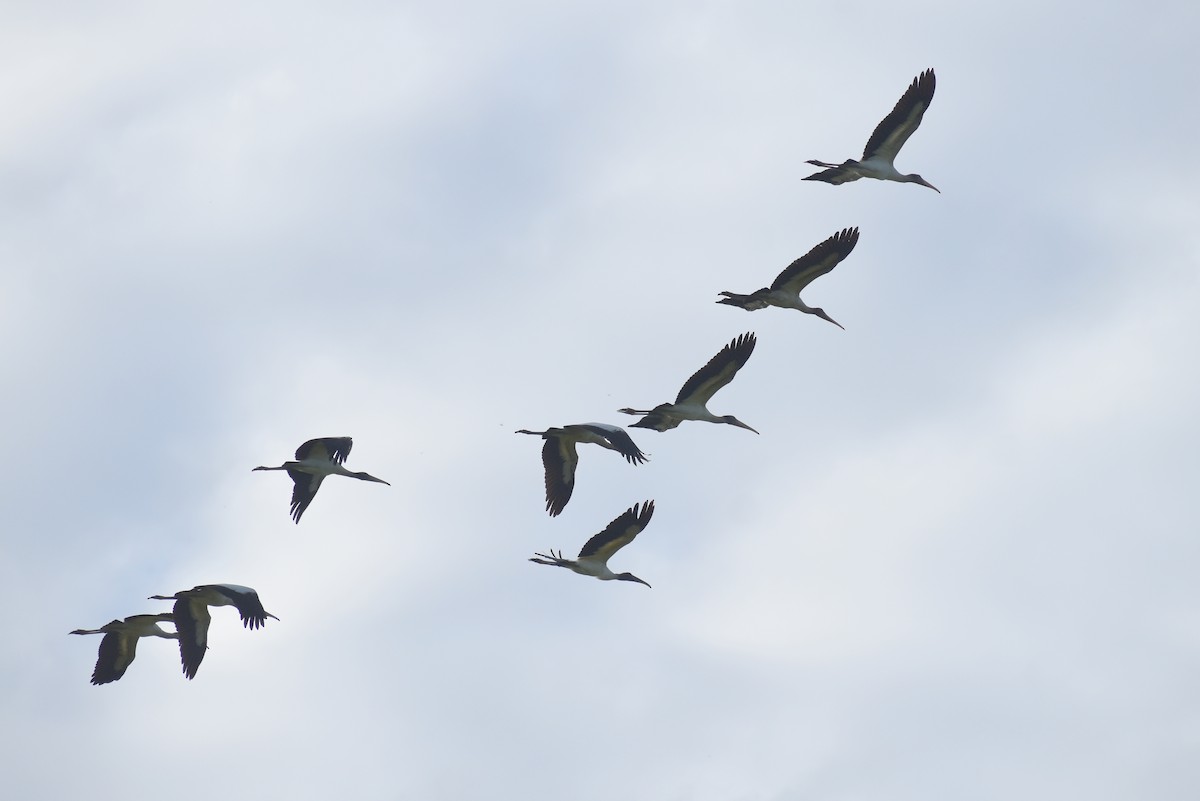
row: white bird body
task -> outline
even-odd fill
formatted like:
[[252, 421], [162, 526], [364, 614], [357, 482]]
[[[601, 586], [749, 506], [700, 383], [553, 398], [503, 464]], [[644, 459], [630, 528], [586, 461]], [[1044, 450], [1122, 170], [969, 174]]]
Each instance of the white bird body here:
[[901, 174], [893, 164], [899, 151], [919, 126], [925, 111], [931, 103], [936, 87], [934, 71], [929, 69], [917, 76], [891, 112], [876, 127], [864, 149], [863, 158], [859, 160], [849, 159], [839, 164], [813, 160], [806, 162], [826, 169], [802, 179], [826, 182], [837, 185], [865, 178], [916, 183], [941, 192], [917, 174]]
[[119, 681], [135, 658], [138, 639], [151, 636], [177, 640], [180, 634], [162, 629], [158, 623], [174, 621], [171, 613], [134, 615], [121, 620], [114, 620], [98, 629], [92, 630], [73, 630], [71, 634], [85, 635], [101, 633], [105, 635], [100, 644], [97, 661], [90, 682], [95, 685]]
[[689, 378], [682, 387], [675, 402], [661, 404], [650, 410], [620, 409], [621, 413], [644, 416], [630, 427], [651, 428], [661, 432], [675, 428], [683, 421], [688, 420], [730, 424], [759, 433], [732, 415], [718, 416], [708, 410], [707, 403], [716, 392], [730, 382], [752, 354], [756, 344], [756, 337], [752, 331], [736, 338]]
[[860, 232], [857, 227], [844, 229], [815, 246], [807, 253], [794, 261], [778, 275], [772, 285], [745, 296], [730, 292], [720, 292], [721, 297], [716, 303], [740, 307], [750, 312], [772, 306], [799, 310], [822, 318], [840, 327], [844, 327], [820, 308], [807, 306], [799, 294], [815, 279], [832, 271], [856, 246]]
[[308, 508], [325, 477], [331, 475], [339, 475], [379, 483], [390, 484], [365, 472], [353, 472], [342, 466], [353, 445], [352, 437], [329, 437], [313, 439], [305, 442], [296, 451], [295, 458], [275, 467], [265, 466], [254, 467], [253, 471], [283, 470], [288, 472], [295, 484], [291, 501], [291, 514], [297, 525], [304, 511]]
[[630, 573], [617, 573], [608, 568], [607, 561], [620, 549], [631, 542], [647, 525], [654, 513], [654, 500], [648, 500], [641, 504], [635, 504], [611, 522], [605, 529], [588, 540], [575, 560], [564, 558], [561, 551], [550, 550], [547, 554], [537, 553], [529, 560], [539, 564], [568, 568], [578, 574], [593, 577], [603, 581], [616, 580], [637, 582], [649, 587], [648, 583]]
[[159, 600], [175, 600], [173, 615], [179, 636], [181, 661], [184, 674], [189, 680], [195, 677], [207, 649], [207, 638], [211, 617], [208, 607], [233, 606], [237, 608], [245, 628], [256, 629], [265, 625], [266, 618], [279, 619], [264, 609], [255, 589], [235, 584], [210, 584], [197, 586], [189, 590], [181, 591], [169, 596], [155, 595], [149, 598]]
[[601, 560], [594, 557], [576, 557], [567, 567], [578, 574], [593, 577], [602, 580], [616, 580], [618, 575], [608, 567], [606, 560]]

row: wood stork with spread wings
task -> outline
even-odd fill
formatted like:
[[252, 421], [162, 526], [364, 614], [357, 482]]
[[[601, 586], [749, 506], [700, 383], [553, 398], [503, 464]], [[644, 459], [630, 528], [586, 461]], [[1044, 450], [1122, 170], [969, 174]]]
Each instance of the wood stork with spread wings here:
[[795, 309], [815, 315], [844, 329], [841, 325], [820, 308], [807, 306], [800, 297], [800, 292], [815, 279], [831, 271], [854, 249], [859, 237], [859, 231], [857, 227], [845, 229], [812, 248], [808, 253], [792, 262], [786, 269], [779, 274], [771, 286], [760, 289], [748, 295], [741, 295], [730, 292], [721, 292], [722, 298], [717, 303], [735, 306], [752, 311], [772, 306]]
[[621, 413], [645, 416], [631, 427], [651, 428], [660, 432], [675, 428], [684, 420], [692, 420], [730, 424], [759, 433], [732, 415], [716, 416], [709, 411], [706, 404], [716, 392], [729, 383], [749, 358], [756, 346], [756, 336], [751, 331], [736, 338], [711, 359], [707, 364], [690, 377], [681, 389], [674, 403], [663, 403], [650, 410], [618, 409]]
[[558, 516], [570, 500], [574, 488], [576, 467], [578, 463], [576, 443], [593, 443], [621, 454], [629, 463], [634, 465], [646, 462], [647, 458], [624, 429], [618, 426], [599, 423], [586, 423], [551, 428], [545, 431], [518, 430], [514, 433], [520, 433], [541, 436], [545, 439], [542, 454], [545, 476], [546, 509], [551, 516]]
[[539, 564], [564, 567], [582, 575], [591, 576], [601, 580], [616, 580], [638, 582], [650, 588], [648, 583], [630, 573], [614, 573], [607, 565], [608, 560], [620, 549], [631, 542], [647, 525], [654, 513], [654, 500], [649, 500], [640, 505], [635, 504], [614, 520], [601, 532], [593, 536], [586, 542], [575, 560], [563, 558], [562, 552], [550, 550], [548, 554], [537, 553], [529, 560]]
[[821, 181], [837, 185], [865, 177], [898, 182], [913, 182], [941, 192], [917, 174], [900, 174], [894, 166], [894, 158], [922, 121], [923, 115], [931, 103], [936, 85], [933, 69], [927, 69], [916, 78], [888, 116], [879, 123], [868, 141], [861, 161], [849, 159], [839, 165], [811, 159], [807, 163], [827, 169], [809, 176], [802, 180]]
[[180, 634], [162, 629], [159, 623], [174, 621], [172, 613], [134, 615], [121, 620], [114, 620], [98, 629], [92, 630], [77, 629], [69, 633], [80, 635], [103, 633], [94, 670], [91, 679], [92, 685], [100, 685], [120, 680], [135, 657], [139, 638], [152, 636], [178, 640]]
[[197, 585], [190, 590], [181, 591], [169, 596], [153, 595], [152, 600], [176, 600], [172, 615], [175, 621], [178, 634], [183, 672], [189, 680], [195, 677], [207, 649], [207, 636], [211, 618], [208, 607], [233, 606], [237, 608], [245, 628], [256, 629], [265, 625], [266, 618], [279, 619], [272, 614], [266, 612], [255, 589], [233, 584]]
[[285, 462], [277, 467], [257, 466], [252, 471], [286, 470], [295, 484], [291, 501], [291, 515], [297, 524], [315, 496], [324, 478], [330, 475], [340, 475], [379, 483], [390, 484], [365, 472], [353, 472], [342, 466], [353, 445], [352, 437], [329, 437], [309, 440], [301, 445], [295, 453], [296, 460]]

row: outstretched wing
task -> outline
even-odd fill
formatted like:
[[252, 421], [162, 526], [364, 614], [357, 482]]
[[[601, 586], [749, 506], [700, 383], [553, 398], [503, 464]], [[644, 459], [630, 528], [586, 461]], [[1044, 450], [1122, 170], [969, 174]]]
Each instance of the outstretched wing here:
[[936, 85], [933, 69], [927, 69], [916, 78], [891, 112], [881, 121], [872, 134], [864, 149], [863, 161], [876, 157], [892, 162], [899, 151], [921, 123], [925, 111], [931, 103]]
[[794, 261], [780, 273], [771, 286], [771, 290], [781, 290], [798, 294], [810, 283], [818, 277], [829, 272], [853, 250], [859, 238], [858, 227], [844, 229], [814, 247], [807, 253]]
[[593, 536], [585, 543], [578, 556], [580, 559], [590, 557], [605, 562], [615, 553], [634, 539], [650, 521], [654, 511], [654, 500], [648, 500], [641, 504], [635, 504], [610, 523], [603, 531]]
[[294, 482], [293, 494], [291, 499], [290, 512], [297, 525], [302, 515], [311, 503], [325, 476], [307, 473], [297, 470], [289, 469], [287, 472]]
[[185, 597], [177, 600], [173, 608], [173, 612], [178, 635], [183, 673], [189, 680], [195, 677], [207, 649], [207, 635], [211, 619], [207, 604], [202, 601]]
[[351, 437], [328, 437], [312, 439], [302, 444], [297, 450], [295, 455], [297, 460], [302, 461], [307, 459], [328, 460], [340, 465], [345, 461], [352, 447], [353, 441]]
[[676, 399], [676, 405], [688, 402], [698, 402], [705, 405], [716, 391], [728, 384], [749, 358], [756, 346], [756, 337], [752, 331], [736, 338], [711, 359], [707, 364], [691, 376], [683, 386]]
[[233, 584], [215, 584], [210, 586], [231, 602], [238, 611], [245, 628], [256, 629], [264, 626], [267, 617], [279, 619], [265, 610], [256, 591], [252, 588]]
[[600, 423], [587, 423], [576, 426], [580, 428], [585, 429], [603, 438], [631, 464], [645, 463], [648, 459], [624, 429], [618, 426]]
[[91, 679], [92, 685], [101, 685], [119, 680], [132, 662], [136, 654], [137, 637], [114, 631], [105, 634], [101, 641], [98, 652], [98, 656]]
[[557, 516], [564, 510], [572, 495], [578, 458], [575, 439], [563, 436], [551, 436], [546, 438], [543, 448], [542, 457], [545, 473], [546, 509], [551, 516]]

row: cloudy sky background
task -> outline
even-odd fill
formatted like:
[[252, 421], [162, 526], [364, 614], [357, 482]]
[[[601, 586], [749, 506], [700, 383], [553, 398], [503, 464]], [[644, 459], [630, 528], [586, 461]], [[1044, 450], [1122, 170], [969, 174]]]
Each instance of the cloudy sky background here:
[[[1200, 538], [1197, 531], [1200, 260], [1196, 8], [1193, 4], [930, 3], [344, 3], [320, 12], [284, 4], [5, 4], [0, 47], [0, 349], [7, 446], [0, 559], [6, 638], [0, 654], [0, 761], [10, 798], [564, 799], [649, 801], [1194, 799], [1200, 790]], [[559, 519], [544, 515], [540, 442], [512, 431], [591, 420], [627, 424], [616, 408], [661, 403], [732, 337], [753, 329], [760, 341], [752, 360], [710, 406], [763, 432], [700, 424], [634, 436], [653, 461], [636, 469], [597, 448], [584, 448], [575, 496]], [[65, 633], [164, 606], [145, 597], [214, 581], [253, 585], [280, 622], [245, 632], [230, 609], [215, 610], [208, 655], [194, 682], [181, 678], [175, 644], [150, 639], [120, 683], [89, 686], [98, 640]], [[801, 183], [807, 158], [852, 158], [916, 74], [937, 69], [937, 97], [897, 164], [939, 186]], [[863, 231], [853, 256], [805, 293], [847, 329], [793, 311], [745, 312], [714, 304], [719, 290], [752, 291], [817, 242], [848, 225]], [[525, 562], [535, 549], [573, 551], [635, 501], [657, 500], [651, 526], [612, 562], [654, 585], [602, 583]], [[350, 464], [394, 486], [330, 479], [298, 527], [288, 517], [289, 480], [249, 468], [283, 461], [306, 438], [353, 435]]]

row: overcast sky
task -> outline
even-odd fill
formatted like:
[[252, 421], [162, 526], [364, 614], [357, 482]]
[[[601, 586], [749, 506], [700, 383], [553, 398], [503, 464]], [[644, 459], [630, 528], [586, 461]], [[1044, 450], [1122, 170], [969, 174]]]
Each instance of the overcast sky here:
[[[1193, 2], [1125, 3], [463, 2], [348, 2], [317, 11], [286, 3], [4, 3], [0, 40], [0, 355], [7, 448], [0, 557], [6, 635], [0, 658], [3, 795], [15, 799], [173, 799], [637, 801], [1192, 801], [1200, 792], [1200, 424], [1200, 168], [1196, 160], [1199, 12]], [[539, 442], [513, 430], [591, 421], [629, 424], [616, 410], [671, 401], [686, 377], [744, 331], [759, 335], [754, 357], [709, 406], [763, 432], [691, 422], [665, 433], [631, 430], [652, 461], [639, 467], [584, 445], [575, 495], [560, 518], [545, 515]], [[183, 679], [174, 642], [146, 639], [122, 681], [90, 686], [99, 640], [66, 633], [168, 606], [145, 598], [215, 581], [252, 585], [279, 620], [248, 632], [231, 609], [215, 609], [208, 654], [195, 681]], [[937, 69], [937, 96], [897, 163], [941, 188], [863, 181], [838, 187], [805, 181], [808, 159], [851, 159], [918, 72]], [[854, 254], [805, 292], [847, 330], [795, 311], [717, 306], [718, 291], [751, 292], [821, 240], [849, 225], [862, 229]], [[354, 436], [349, 464], [393, 486], [330, 478], [297, 527], [287, 515], [291, 483], [283, 473], [251, 473], [317, 436]], [[598, 581], [525, 561], [548, 547], [571, 554], [626, 508], [655, 499], [651, 525], [610, 563], [654, 586]]]

